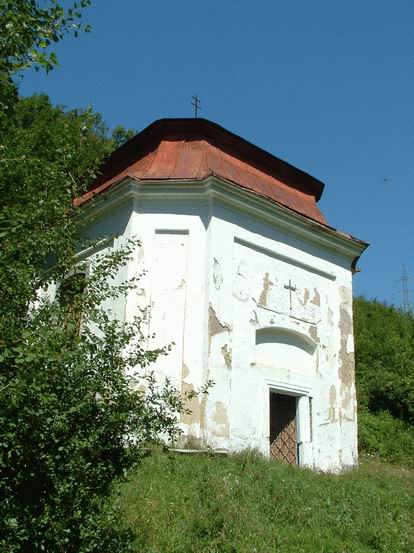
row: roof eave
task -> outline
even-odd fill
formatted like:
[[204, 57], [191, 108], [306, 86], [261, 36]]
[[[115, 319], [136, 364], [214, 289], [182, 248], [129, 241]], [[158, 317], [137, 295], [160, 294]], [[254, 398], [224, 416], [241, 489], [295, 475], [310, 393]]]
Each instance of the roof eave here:
[[[286, 214], [294, 217], [297, 221], [301, 221], [312, 228], [318, 230], [318, 242], [325, 233], [328, 239], [333, 239], [337, 245], [342, 245], [342, 249], [351, 259], [351, 267], [354, 272], [357, 272], [356, 264], [359, 258], [369, 245], [369, 243], [337, 229], [329, 225], [320, 222], [276, 201], [254, 191], [240, 186], [235, 186], [232, 182], [220, 177], [214, 175], [201, 179], [159, 179], [153, 180], [136, 178], [138, 177], [130, 174], [124, 176], [112, 184], [110, 188], [95, 195], [92, 195], [83, 202], [79, 202], [76, 207], [81, 208], [83, 205], [88, 211], [92, 204], [91, 200], [110, 199], [111, 196], [123, 195], [120, 184], [127, 184], [133, 182], [138, 184], [154, 186], [158, 184], [163, 184], [167, 181], [172, 186], [186, 185], [214, 182], [222, 183], [228, 186], [233, 190], [237, 190], [242, 194], [246, 194], [257, 199], [263, 207], [264, 202], [277, 208]], [[93, 201], [94, 206], [98, 205]]]

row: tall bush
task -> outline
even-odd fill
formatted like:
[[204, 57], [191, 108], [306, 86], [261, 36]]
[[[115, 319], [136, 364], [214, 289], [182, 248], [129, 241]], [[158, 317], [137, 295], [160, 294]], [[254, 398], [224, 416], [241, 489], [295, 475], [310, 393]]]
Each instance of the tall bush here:
[[0, 470], [2, 477], [0, 483], [0, 551], [61, 551], [77, 553], [91, 551], [128, 551], [129, 537], [110, 501], [113, 485], [142, 456], [144, 444], [158, 441], [160, 433], [173, 439], [177, 433], [176, 414], [183, 408], [181, 396], [167, 382], [164, 388], [157, 387], [152, 373], [148, 371], [150, 363], [168, 350], [144, 350], [139, 317], [128, 323], [119, 322], [101, 307], [103, 301], [124, 293], [130, 285], [110, 286], [106, 285], [132, 252], [134, 242], [121, 251], [96, 259], [90, 276], [71, 291], [70, 301], [39, 299], [37, 305], [31, 308], [17, 334], [2, 347], [1, 356], [0, 434], [1, 438]]
[[[89, 110], [68, 112], [62, 108], [53, 108], [45, 96], [19, 99], [16, 76], [31, 66], [51, 70], [57, 60], [47, 48], [72, 30], [78, 31], [79, 5], [66, 9], [56, 1], [18, 0], [0, 2], [0, 278], [0, 551], [7, 553], [27, 552], [68, 553], [122, 552], [130, 549], [130, 534], [122, 524], [111, 498], [116, 483], [142, 455], [144, 444], [157, 441], [161, 434], [172, 437], [177, 433], [176, 415], [183, 407], [182, 398], [168, 383], [162, 388], [157, 388], [149, 364], [167, 350], [148, 351], [141, 345], [141, 318], [125, 323], [118, 321], [102, 306], [127, 292], [134, 283], [112, 284], [119, 270], [128, 260], [137, 244], [133, 242], [114, 252], [95, 257], [84, 278], [65, 280], [70, 273], [83, 273], [75, 254], [79, 238], [71, 200], [82, 193], [95, 174], [101, 158], [131, 133], [119, 127], [111, 138], [100, 117]], [[56, 281], [62, 283], [60, 295], [47, 297], [38, 292]], [[82, 8], [90, 2], [82, 0], [78, 3]]]
[[360, 451], [380, 457], [394, 463], [414, 466], [414, 320], [412, 314], [404, 312], [393, 306], [389, 306], [375, 300], [367, 300], [363, 298], [355, 298], [354, 305], [355, 339], [356, 359], [356, 381], [359, 407], [358, 426]]
[[369, 301], [362, 298], [355, 298], [354, 305], [356, 368], [357, 388], [360, 407], [373, 413], [387, 411], [395, 417], [412, 424], [414, 423], [414, 319], [411, 313], [405, 313], [392, 306], [388, 306], [374, 300]]

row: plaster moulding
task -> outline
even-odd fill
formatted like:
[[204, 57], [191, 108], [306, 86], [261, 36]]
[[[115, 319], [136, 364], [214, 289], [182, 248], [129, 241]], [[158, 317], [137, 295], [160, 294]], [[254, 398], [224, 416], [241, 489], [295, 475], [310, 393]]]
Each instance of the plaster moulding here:
[[265, 385], [268, 390], [271, 390], [288, 395], [299, 396], [306, 395], [304, 396], [312, 397], [313, 393], [313, 382], [310, 376], [305, 384], [303, 375], [301, 382], [289, 382], [272, 379], [265, 379]]
[[244, 213], [308, 242], [346, 257], [353, 269], [357, 260], [369, 244], [312, 220], [266, 198], [243, 189], [216, 177], [212, 176], [200, 181], [174, 181], [169, 179], [165, 181], [144, 181], [128, 176], [117, 183], [106, 192], [95, 197], [86, 204], [82, 213], [76, 216], [80, 222], [86, 222], [92, 215], [94, 219], [102, 217], [106, 212], [132, 201], [135, 208], [139, 207], [140, 200], [155, 200], [164, 204], [178, 200], [196, 202], [206, 205], [212, 202]]
[[[300, 261], [293, 257], [288, 255], [282, 254], [271, 249], [242, 238], [234, 237], [234, 242], [241, 245], [255, 250], [261, 253], [263, 253], [275, 259], [286, 262], [290, 264], [328, 279], [334, 281], [338, 277], [332, 272], [325, 271], [308, 263]], [[267, 308], [263, 306], [259, 306], [262, 307], [266, 309]]]

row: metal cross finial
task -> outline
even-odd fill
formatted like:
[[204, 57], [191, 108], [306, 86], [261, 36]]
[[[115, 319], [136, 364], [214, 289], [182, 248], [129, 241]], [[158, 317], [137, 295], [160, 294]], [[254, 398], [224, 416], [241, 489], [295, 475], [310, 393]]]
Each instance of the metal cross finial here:
[[198, 98], [197, 94], [194, 96], [192, 96], [192, 99], [195, 101], [190, 104], [194, 106], [194, 117], [197, 118], [198, 116], [198, 111], [201, 111], [200, 101]]

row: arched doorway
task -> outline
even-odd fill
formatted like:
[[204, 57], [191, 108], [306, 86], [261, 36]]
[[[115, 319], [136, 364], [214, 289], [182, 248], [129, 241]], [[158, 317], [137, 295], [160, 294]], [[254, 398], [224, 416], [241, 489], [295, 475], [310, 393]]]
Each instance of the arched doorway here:
[[266, 415], [268, 432], [265, 440], [267, 444], [266, 448], [271, 458], [291, 464], [302, 464], [302, 457], [304, 450], [304, 444], [309, 445], [311, 438], [311, 415], [310, 411], [312, 386], [315, 369], [315, 359], [314, 355], [317, 345], [311, 338], [299, 332], [284, 328], [276, 327], [259, 329], [256, 333], [256, 362], [265, 373], [266, 388], [265, 386], [267, 411]]

